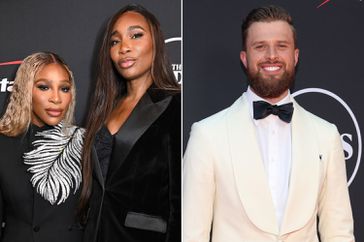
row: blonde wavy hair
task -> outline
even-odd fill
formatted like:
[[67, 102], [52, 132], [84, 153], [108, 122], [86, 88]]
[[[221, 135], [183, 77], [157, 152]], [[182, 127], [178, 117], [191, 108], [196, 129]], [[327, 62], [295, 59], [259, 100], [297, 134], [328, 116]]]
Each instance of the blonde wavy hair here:
[[66, 126], [74, 124], [74, 115], [76, 92], [73, 74], [68, 66], [57, 54], [49, 52], [38, 52], [26, 57], [18, 68], [10, 96], [9, 97], [6, 110], [0, 120], [0, 134], [8, 136], [17, 136], [26, 132], [31, 122], [32, 112], [32, 94], [33, 84], [35, 80], [35, 77], [40, 70], [46, 65], [54, 63], [61, 65], [68, 73], [71, 84], [71, 89], [72, 99], [63, 121]]

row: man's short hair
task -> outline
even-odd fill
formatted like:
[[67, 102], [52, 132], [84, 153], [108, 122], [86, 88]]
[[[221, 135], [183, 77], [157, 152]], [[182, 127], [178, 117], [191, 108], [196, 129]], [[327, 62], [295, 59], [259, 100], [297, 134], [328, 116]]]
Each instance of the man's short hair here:
[[246, 41], [249, 27], [254, 23], [257, 22], [264, 22], [283, 21], [287, 22], [290, 26], [292, 30], [293, 34], [294, 42], [294, 46], [296, 47], [297, 38], [296, 37], [296, 31], [293, 25], [292, 17], [290, 15], [286, 10], [281, 7], [272, 5], [268, 6], [265, 6], [257, 8], [252, 10], [243, 21], [242, 25], [241, 26], [242, 42], [242, 46], [243, 50], [246, 50]]

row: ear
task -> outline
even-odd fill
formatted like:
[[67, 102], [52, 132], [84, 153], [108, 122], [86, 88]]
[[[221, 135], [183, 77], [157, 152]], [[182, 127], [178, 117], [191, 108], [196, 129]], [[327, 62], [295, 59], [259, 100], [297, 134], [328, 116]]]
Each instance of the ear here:
[[240, 54], [240, 59], [244, 65], [246, 69], [247, 67], [247, 55], [246, 51], [241, 51]]
[[295, 61], [295, 67], [297, 65], [299, 58], [299, 49], [296, 48], [295, 51], [294, 55]]

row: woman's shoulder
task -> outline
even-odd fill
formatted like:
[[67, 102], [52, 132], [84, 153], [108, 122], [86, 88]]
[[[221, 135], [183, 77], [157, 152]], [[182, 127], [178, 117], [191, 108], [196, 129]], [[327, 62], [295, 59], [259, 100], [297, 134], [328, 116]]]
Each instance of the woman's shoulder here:
[[169, 92], [169, 97], [170, 95], [171, 99], [169, 106], [174, 108], [175, 109], [179, 109], [180, 111], [181, 107], [181, 93], [179, 92]]
[[[1, 172], [0, 173], [5, 172], [6, 172], [9, 167], [10, 164], [15, 164], [12, 162], [14, 159], [18, 159], [21, 155], [23, 149], [27, 143], [25, 142], [24, 135], [16, 136], [15, 137], [9, 136], [2, 134], [0, 134], [0, 167]], [[2, 170], [4, 168], [5, 166], [5, 170]]]
[[10, 136], [0, 133], [0, 149], [3, 149], [3, 146], [9, 144], [9, 145], [13, 145], [15, 143], [20, 141], [20, 139], [21, 141], [23, 136], [24, 138], [24, 134], [16, 136]]
[[163, 93], [164, 98], [171, 98], [171, 105], [179, 105], [180, 107], [181, 103], [181, 94], [180, 90], [160, 90], [161, 93]]
[[172, 95], [172, 98], [176, 103], [181, 104], [181, 92], [176, 92], [170, 95]]
[[152, 86], [146, 91], [154, 102], [158, 102], [167, 98], [173, 97], [171, 98], [175, 99], [180, 100], [180, 90], [178, 89], [163, 89]]

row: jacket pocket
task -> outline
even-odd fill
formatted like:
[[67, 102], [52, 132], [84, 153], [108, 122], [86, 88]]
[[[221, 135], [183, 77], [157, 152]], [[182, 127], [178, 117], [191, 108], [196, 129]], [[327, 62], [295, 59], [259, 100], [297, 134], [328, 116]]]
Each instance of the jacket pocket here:
[[141, 213], [132, 212], [128, 212], [125, 219], [124, 225], [127, 227], [145, 230], [163, 233], [166, 233], [167, 228], [167, 224], [165, 220], [159, 216], [155, 216]]

